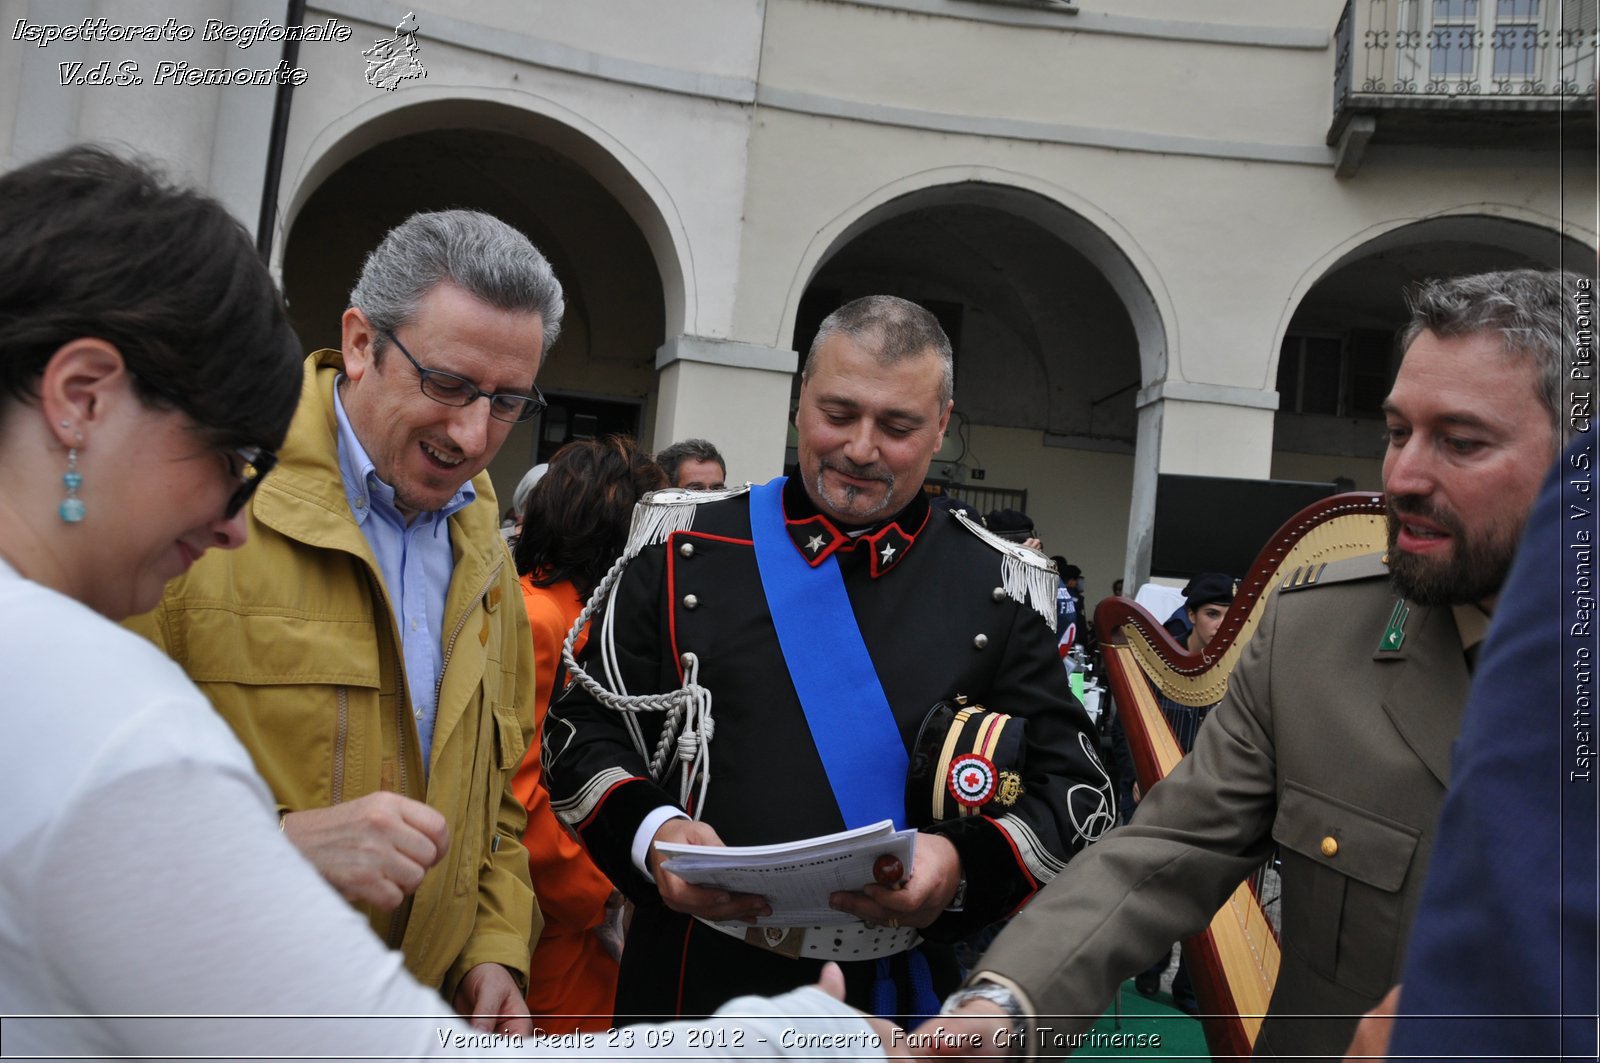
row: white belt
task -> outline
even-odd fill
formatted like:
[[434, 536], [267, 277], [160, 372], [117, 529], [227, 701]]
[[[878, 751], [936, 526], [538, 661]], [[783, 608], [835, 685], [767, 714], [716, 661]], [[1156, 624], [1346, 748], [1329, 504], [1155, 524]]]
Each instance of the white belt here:
[[794, 958], [805, 957], [846, 961], [875, 959], [907, 951], [922, 941], [918, 929], [913, 927], [893, 928], [857, 922], [833, 926], [784, 927], [762, 927], [736, 921], [714, 921], [699, 919], [703, 924], [760, 949]]

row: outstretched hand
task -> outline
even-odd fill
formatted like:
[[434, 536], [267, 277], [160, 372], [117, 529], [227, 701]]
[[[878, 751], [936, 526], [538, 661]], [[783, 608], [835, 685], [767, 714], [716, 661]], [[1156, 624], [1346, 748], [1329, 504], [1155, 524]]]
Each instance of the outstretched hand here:
[[[887, 1058], [912, 1058], [902, 1029], [891, 1021], [862, 1013], [863, 1018], [878, 1037]], [[841, 1003], [845, 999], [846, 985], [842, 970], [836, 962], [828, 962], [822, 967], [817, 987]]]
[[1018, 1054], [1021, 1046], [1014, 1044], [1012, 1038], [1012, 1019], [999, 1005], [986, 1000], [978, 999], [964, 1002], [954, 1012], [930, 1017], [908, 1036], [921, 1058], [1009, 1058]]

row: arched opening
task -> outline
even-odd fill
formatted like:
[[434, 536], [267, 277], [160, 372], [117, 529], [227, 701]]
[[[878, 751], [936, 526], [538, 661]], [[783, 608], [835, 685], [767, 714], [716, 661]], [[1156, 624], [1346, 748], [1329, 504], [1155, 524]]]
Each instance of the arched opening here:
[[1410, 318], [1405, 299], [1407, 290], [1425, 279], [1518, 268], [1552, 269], [1594, 262], [1594, 250], [1551, 229], [1521, 221], [1483, 215], [1449, 215], [1400, 226], [1362, 243], [1338, 258], [1308, 290], [1289, 319], [1280, 347], [1276, 379], [1281, 403], [1275, 421], [1272, 475], [1278, 479], [1340, 481], [1355, 489], [1381, 490], [1382, 404], [1399, 366], [1398, 334]]

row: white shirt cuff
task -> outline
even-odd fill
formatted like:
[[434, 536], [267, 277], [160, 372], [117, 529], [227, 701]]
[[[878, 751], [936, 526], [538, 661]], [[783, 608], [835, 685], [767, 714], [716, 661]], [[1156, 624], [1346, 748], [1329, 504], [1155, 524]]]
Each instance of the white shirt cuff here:
[[670, 820], [678, 818], [690, 818], [682, 811], [670, 805], [663, 805], [656, 808], [644, 818], [636, 832], [631, 849], [632, 862], [644, 877], [653, 883], [654, 880], [648, 869], [649, 846], [660, 826]]

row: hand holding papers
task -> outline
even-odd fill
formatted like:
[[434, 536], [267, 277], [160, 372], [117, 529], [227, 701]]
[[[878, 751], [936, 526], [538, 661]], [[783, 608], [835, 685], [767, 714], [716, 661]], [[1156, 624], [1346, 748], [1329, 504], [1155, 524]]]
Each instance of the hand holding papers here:
[[869, 826], [836, 834], [775, 845], [731, 847], [690, 845], [662, 841], [655, 844], [664, 869], [693, 884], [766, 897], [773, 914], [757, 919], [757, 926], [801, 926], [838, 923], [842, 913], [829, 904], [830, 895], [842, 891], [858, 891], [874, 880], [874, 864], [884, 855], [900, 861], [903, 869], [913, 866], [917, 831], [896, 831], [891, 821], [885, 820]]

